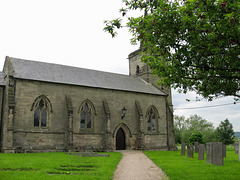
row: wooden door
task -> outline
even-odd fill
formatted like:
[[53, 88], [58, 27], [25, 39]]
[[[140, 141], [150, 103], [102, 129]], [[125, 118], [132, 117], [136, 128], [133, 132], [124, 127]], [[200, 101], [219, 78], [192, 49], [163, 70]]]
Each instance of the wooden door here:
[[116, 150], [125, 150], [125, 136], [124, 132], [122, 128], [119, 128], [118, 132], [117, 130], [116, 139]]

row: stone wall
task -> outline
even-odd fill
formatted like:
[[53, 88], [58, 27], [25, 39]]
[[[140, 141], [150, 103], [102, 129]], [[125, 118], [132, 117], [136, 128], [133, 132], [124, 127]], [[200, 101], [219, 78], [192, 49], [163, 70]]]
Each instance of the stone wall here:
[[[139, 49], [129, 54], [128, 59], [129, 57], [129, 74], [133, 76], [137, 76], [143, 79], [147, 82], [152, 84], [161, 91], [167, 94], [165, 103], [166, 113], [167, 136], [166, 136], [168, 139], [167, 145], [169, 148], [169, 150], [177, 150], [175, 144], [175, 136], [173, 124], [173, 110], [172, 99], [171, 88], [169, 87], [164, 86], [158, 83], [159, 79], [160, 78], [153, 74], [152, 75], [152, 71], [147, 64], [141, 61], [141, 49]], [[136, 73], [137, 66], [138, 66], [140, 70], [139, 74]]]
[[3, 106], [2, 108], [3, 104], [3, 98], [4, 90], [4, 86], [0, 86], [0, 150], [2, 146], [2, 110]]
[[[3, 151], [8, 152], [12, 149], [20, 148], [27, 149], [52, 149], [63, 150], [67, 148], [68, 144], [68, 127], [69, 121], [65, 95], [71, 98], [73, 109], [73, 121], [72, 125], [73, 139], [73, 147], [79, 149], [86, 149], [94, 147], [96, 149], [103, 149], [104, 145], [104, 141], [108, 138], [112, 150], [114, 150], [114, 134], [119, 124], [123, 124], [127, 126], [130, 132], [129, 133], [127, 148], [132, 149], [136, 148], [136, 143], [139, 132], [139, 119], [136, 108], [135, 101], [139, 102], [143, 112], [143, 133], [147, 135], [144, 139], [144, 143], [147, 149], [165, 148], [167, 140], [166, 104], [164, 96], [153, 95], [140, 93], [95, 88], [43, 82], [16, 79], [15, 88], [15, 106], [13, 110], [13, 122], [12, 129], [8, 128], [9, 121], [11, 114], [9, 116], [9, 107], [6, 100], [4, 111], [4, 116], [3, 120], [4, 124]], [[50, 101], [52, 109], [49, 113], [47, 128], [34, 127], [34, 112], [32, 108], [34, 101], [41, 95], [46, 96]], [[92, 129], [80, 129], [80, 116], [79, 109], [81, 105], [85, 100], [89, 100], [94, 105], [95, 111]], [[147, 130], [147, 125], [146, 114], [148, 109], [151, 105], [155, 106], [159, 114], [157, 126], [157, 131], [150, 135]], [[103, 100], [107, 100], [110, 111], [110, 136], [106, 137], [106, 116], [103, 104]], [[126, 107], [127, 111], [126, 116], [122, 119], [122, 107]]]

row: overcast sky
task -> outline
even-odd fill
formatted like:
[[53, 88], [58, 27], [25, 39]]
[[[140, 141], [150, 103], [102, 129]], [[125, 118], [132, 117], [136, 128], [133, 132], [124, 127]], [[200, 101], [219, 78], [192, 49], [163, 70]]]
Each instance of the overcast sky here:
[[[69, 0], [1, 0], [0, 3], [0, 67], [3, 67], [6, 56], [19, 58], [60, 64], [98, 70], [123, 74], [128, 74], [128, 54], [138, 49], [138, 46], [132, 46], [130, 43], [131, 34], [126, 29], [120, 30], [117, 38], [113, 38], [108, 34], [102, 31], [104, 26], [103, 21], [112, 19], [120, 16], [119, 10], [123, 5], [122, 0], [95, 0], [91, 1]], [[203, 100], [199, 102], [192, 101], [187, 103], [185, 99], [195, 100], [195, 93], [188, 93], [187, 95], [179, 94], [173, 91], [174, 115], [183, 115], [187, 117], [191, 115], [196, 114], [211, 122], [217, 127], [219, 123], [227, 118], [233, 125], [235, 131], [240, 131], [240, 103], [235, 105], [232, 97], [221, 98], [210, 102]], [[181, 108], [197, 108], [195, 109], [179, 109]], [[231, 103], [231, 105], [218, 106]], [[217, 107], [207, 107], [209, 106], [215, 106]]]

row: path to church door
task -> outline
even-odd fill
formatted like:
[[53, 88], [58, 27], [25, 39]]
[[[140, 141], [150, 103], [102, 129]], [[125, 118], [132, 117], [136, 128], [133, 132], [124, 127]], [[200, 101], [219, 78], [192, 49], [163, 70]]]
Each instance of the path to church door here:
[[116, 150], [125, 150], [125, 136], [124, 132], [122, 128], [119, 128], [119, 129], [116, 134]]

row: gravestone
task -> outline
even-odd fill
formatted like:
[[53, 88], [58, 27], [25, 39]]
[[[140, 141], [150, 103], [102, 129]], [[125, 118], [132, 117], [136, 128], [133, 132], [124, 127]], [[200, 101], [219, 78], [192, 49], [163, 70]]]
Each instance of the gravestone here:
[[193, 158], [193, 146], [192, 145], [188, 145], [187, 148], [187, 158]]
[[235, 142], [234, 146], [235, 150], [235, 154], [238, 154], [239, 150], [239, 143], [237, 142]]
[[212, 152], [213, 154], [212, 146], [212, 142], [208, 142], [207, 144], [206, 142], [206, 163], [208, 164], [212, 164], [213, 159], [212, 158]]
[[199, 143], [198, 142], [194, 142], [195, 152], [196, 153], [198, 153], [199, 150], [198, 149]]
[[221, 165], [222, 167], [223, 163], [223, 146], [222, 142], [213, 142], [212, 145], [212, 151], [213, 149], [212, 157], [212, 161], [213, 165]]
[[199, 144], [198, 149], [198, 160], [204, 160], [204, 144]]
[[223, 150], [223, 158], [226, 158], [226, 145], [223, 144], [223, 148], [222, 146]]
[[239, 153], [240, 149], [240, 138], [238, 143], [239, 145], [238, 149], [239, 159], [240, 162], [240, 151]]
[[186, 143], [184, 142], [182, 142], [181, 147], [181, 155], [184, 156], [185, 156], [185, 149]]

